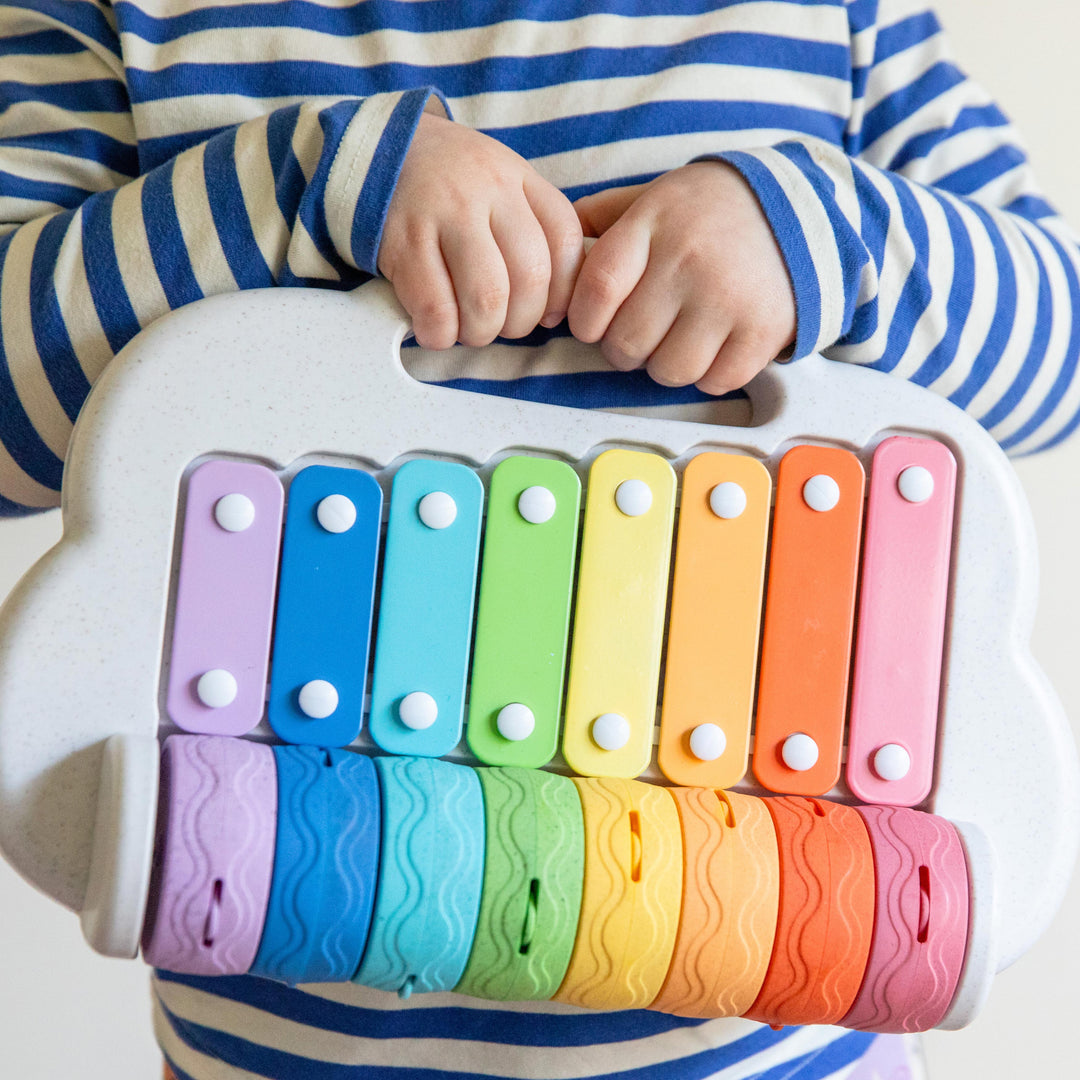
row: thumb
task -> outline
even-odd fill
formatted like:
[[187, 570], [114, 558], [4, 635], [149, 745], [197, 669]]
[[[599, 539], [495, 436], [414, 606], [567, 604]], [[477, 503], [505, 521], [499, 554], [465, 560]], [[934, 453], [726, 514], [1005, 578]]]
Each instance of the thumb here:
[[586, 236], [599, 237], [611, 227], [626, 211], [638, 197], [646, 185], [640, 184], [623, 187], [610, 188], [578, 199], [573, 205]]

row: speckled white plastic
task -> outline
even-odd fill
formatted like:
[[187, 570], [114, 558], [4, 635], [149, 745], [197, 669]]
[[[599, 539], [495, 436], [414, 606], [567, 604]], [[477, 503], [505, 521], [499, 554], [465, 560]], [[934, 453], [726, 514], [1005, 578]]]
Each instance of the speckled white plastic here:
[[936, 777], [926, 808], [959, 823], [974, 861], [974, 939], [956, 1000], [943, 1026], [966, 1024], [986, 996], [992, 974], [1023, 953], [1045, 929], [1062, 901], [1080, 838], [1080, 787], [1076, 753], [1060, 704], [1028, 650], [1037, 586], [1035, 539], [1023, 493], [1007, 461], [985, 432], [948, 403], [899, 379], [814, 358], [768, 369], [749, 388], [757, 427], [729, 428], [571, 410], [417, 384], [401, 369], [398, 352], [408, 324], [386, 283], [374, 282], [353, 293], [283, 289], [254, 291], [200, 301], [164, 318], [139, 335], [105, 371], [78, 420], [64, 477], [64, 538], [17, 584], [0, 613], [0, 848], [31, 882], [83, 916], [85, 934], [97, 950], [132, 956], [140, 931], [151, 855], [163, 662], [179, 496], [185, 471], [199, 455], [237, 455], [292, 472], [300, 459], [323, 459], [370, 468], [385, 481], [402, 455], [445, 455], [487, 470], [512, 447], [560, 456], [584, 471], [599, 452], [614, 445], [653, 449], [681, 469], [691, 454], [714, 447], [753, 454], [774, 473], [782, 452], [798, 441], [847, 446], [867, 464], [875, 446], [891, 433], [928, 434], [946, 442], [959, 460], [960, 477]]

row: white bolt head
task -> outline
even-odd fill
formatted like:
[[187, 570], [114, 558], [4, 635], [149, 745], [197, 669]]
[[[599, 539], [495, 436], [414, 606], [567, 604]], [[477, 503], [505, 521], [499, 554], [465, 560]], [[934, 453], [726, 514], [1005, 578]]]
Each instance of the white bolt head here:
[[206, 672], [199, 678], [196, 689], [197, 695], [202, 704], [209, 708], [222, 708], [231, 705], [237, 696], [238, 688], [236, 679], [229, 671], [222, 669], [213, 669]]
[[803, 496], [806, 503], [814, 510], [820, 512], [826, 512], [832, 510], [838, 503], [840, 496], [840, 490], [836, 480], [826, 474], [819, 474], [810, 478], [803, 487]]
[[616, 505], [623, 514], [633, 517], [644, 515], [651, 508], [652, 500], [652, 494], [648, 484], [637, 478], [624, 481], [617, 488], [615, 494]]
[[526, 705], [519, 703], [512, 703], [503, 707], [497, 715], [496, 724], [498, 732], [507, 740], [516, 742], [525, 740], [532, 734], [535, 728], [535, 718], [533, 712]]
[[520, 495], [517, 504], [518, 512], [523, 519], [532, 524], [542, 524], [550, 520], [556, 511], [556, 500], [554, 494], [544, 486], [531, 486], [523, 491]]
[[909, 773], [911, 765], [910, 755], [904, 747], [898, 744], [885, 744], [876, 751], [873, 756], [873, 771], [884, 781], [898, 781], [902, 779]]
[[712, 488], [709, 497], [710, 508], [717, 517], [724, 519], [736, 519], [745, 511], [747, 504], [747, 498], [744, 489], [737, 483], [729, 481], [718, 484]]
[[342, 494], [332, 494], [323, 498], [317, 506], [316, 515], [319, 524], [325, 531], [336, 534], [344, 533], [351, 529], [355, 523], [357, 516], [356, 507], [350, 499]]
[[430, 727], [436, 721], [438, 714], [437, 704], [432, 696], [422, 691], [414, 691], [405, 696], [399, 704], [398, 709], [399, 718], [404, 725], [413, 730], [424, 730]]
[[219, 526], [229, 532], [241, 532], [246, 530], [253, 524], [255, 517], [255, 508], [251, 499], [240, 493], [231, 493], [218, 499], [214, 507], [214, 517]]
[[630, 725], [624, 717], [616, 713], [605, 713], [595, 719], [591, 728], [591, 734], [594, 742], [603, 750], [614, 751], [621, 749], [628, 743], [630, 736]]
[[326, 680], [317, 679], [309, 681], [300, 690], [298, 696], [298, 705], [300, 709], [309, 719], [324, 719], [332, 715], [337, 709], [339, 702], [339, 696], [334, 686]]
[[437, 491], [428, 493], [420, 501], [418, 507], [418, 515], [425, 526], [432, 529], [442, 529], [451, 525], [456, 518], [457, 508], [454, 499], [446, 492]]
[[803, 733], [796, 733], [791, 735], [785, 740], [781, 754], [784, 764], [793, 771], [802, 772], [808, 771], [817, 763], [819, 755], [819, 749], [814, 739]]
[[726, 747], [726, 737], [723, 729], [713, 723], [703, 723], [694, 728], [689, 739], [691, 753], [698, 759], [702, 761], [714, 761], [723, 754]]
[[902, 498], [911, 503], [921, 503], [926, 501], [932, 496], [934, 489], [934, 479], [929, 470], [922, 466], [915, 465], [906, 468], [898, 475], [897, 486]]

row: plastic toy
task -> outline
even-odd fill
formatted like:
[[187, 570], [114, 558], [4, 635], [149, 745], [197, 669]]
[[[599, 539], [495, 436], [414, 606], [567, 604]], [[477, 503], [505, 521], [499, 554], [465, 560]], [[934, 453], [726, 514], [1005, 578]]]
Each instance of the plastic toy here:
[[1027, 650], [1035, 592], [1035, 538], [1019, 485], [990, 436], [949, 404], [905, 382], [814, 358], [766, 371], [749, 387], [755, 427], [727, 428], [561, 409], [418, 384], [401, 370], [398, 351], [408, 326], [387, 285], [374, 281], [352, 294], [271, 289], [200, 301], [147, 328], [108, 368], [79, 417], [64, 479], [64, 537], [15, 588], [0, 614], [0, 842], [22, 875], [78, 914], [92, 947], [187, 972], [256, 974], [289, 982], [351, 980], [404, 995], [446, 988], [503, 1000], [540, 1000], [893, 1031], [962, 1026], [977, 1013], [994, 976], [1040, 936], [1062, 900], [1080, 839], [1080, 769], [1059, 702]]

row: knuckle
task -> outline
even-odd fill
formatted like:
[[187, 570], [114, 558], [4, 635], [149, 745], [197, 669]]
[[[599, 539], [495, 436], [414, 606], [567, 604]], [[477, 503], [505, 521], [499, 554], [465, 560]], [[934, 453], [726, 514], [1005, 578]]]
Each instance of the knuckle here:
[[581, 273], [581, 286], [588, 296], [591, 302], [604, 307], [615, 305], [621, 298], [619, 284], [617, 276], [605, 267], [598, 264], [590, 265], [587, 262]]

